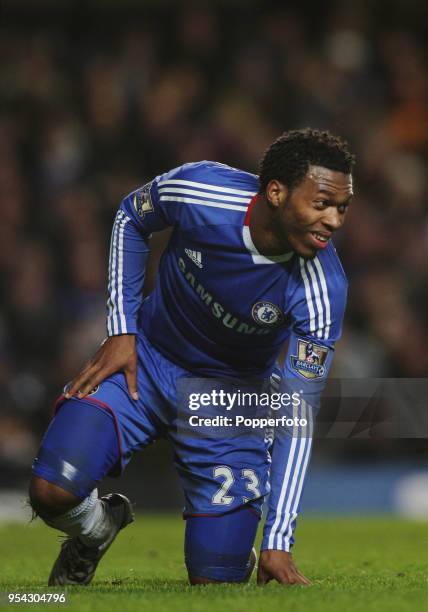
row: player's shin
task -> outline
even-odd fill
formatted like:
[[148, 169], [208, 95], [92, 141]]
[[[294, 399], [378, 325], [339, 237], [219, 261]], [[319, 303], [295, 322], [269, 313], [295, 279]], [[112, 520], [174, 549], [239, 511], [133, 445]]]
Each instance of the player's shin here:
[[104, 542], [108, 537], [111, 531], [112, 525], [112, 517], [107, 511], [106, 507], [98, 497], [98, 492], [95, 488], [89, 496], [84, 499], [76, 506], [64, 513], [57, 516], [49, 517], [50, 516], [41, 517], [46, 524], [65, 533], [71, 537], [79, 536], [81, 541], [90, 546], [98, 546]]

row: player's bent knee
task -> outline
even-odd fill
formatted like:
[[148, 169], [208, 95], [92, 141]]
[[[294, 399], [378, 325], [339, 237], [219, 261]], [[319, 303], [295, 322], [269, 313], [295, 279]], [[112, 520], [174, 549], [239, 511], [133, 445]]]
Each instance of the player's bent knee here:
[[30, 481], [29, 492], [29, 498], [31, 506], [36, 514], [42, 518], [50, 518], [57, 515], [63, 514], [80, 503], [81, 499], [60, 487], [41, 478], [33, 475]]
[[[231, 583], [245, 583], [249, 581], [257, 561], [257, 555], [255, 550], [253, 547], [248, 561], [244, 566], [243, 570], [237, 570], [242, 572], [240, 578], [236, 573], [236, 568], [233, 568], [228, 577], [228, 574], [231, 568], [222, 568], [221, 571], [223, 578], [217, 580], [202, 576], [196, 576], [188, 575], [190, 585], [192, 586], [212, 584]], [[215, 571], [219, 577], [218, 572], [220, 568], [216, 567]], [[209, 567], [202, 571], [212, 571]]]
[[53, 507], [61, 509], [68, 506], [77, 499], [82, 500], [89, 496], [106, 474], [120, 464], [120, 456], [118, 439], [112, 415], [91, 402], [72, 398], [62, 404], [51, 423], [43, 439], [32, 467], [33, 482], [31, 486], [30, 497], [36, 512]]
[[190, 585], [193, 586], [211, 584], [219, 583], [221, 582], [213, 580], [203, 577], [196, 577], [192, 576], [188, 575]]
[[259, 516], [246, 506], [233, 512], [219, 516], [195, 516], [187, 518], [185, 545], [185, 558], [190, 584], [194, 585], [214, 583], [239, 583], [246, 582], [250, 577], [256, 563], [256, 555], [253, 546], [259, 520]]

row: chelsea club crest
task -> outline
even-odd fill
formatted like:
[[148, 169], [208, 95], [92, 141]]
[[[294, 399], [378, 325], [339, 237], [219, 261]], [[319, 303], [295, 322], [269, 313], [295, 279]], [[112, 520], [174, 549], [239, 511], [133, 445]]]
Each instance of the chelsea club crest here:
[[282, 313], [280, 309], [274, 304], [270, 302], [265, 301], [261, 301], [254, 304], [252, 308], [252, 316], [256, 323], [263, 326], [272, 327], [278, 326], [282, 323], [284, 318]]

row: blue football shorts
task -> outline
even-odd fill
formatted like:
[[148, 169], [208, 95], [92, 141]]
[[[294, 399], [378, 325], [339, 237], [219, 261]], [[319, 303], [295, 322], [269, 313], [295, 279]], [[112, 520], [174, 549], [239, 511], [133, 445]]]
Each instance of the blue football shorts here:
[[138, 365], [137, 379], [139, 400], [135, 401], [130, 397], [124, 375], [118, 372], [105, 380], [84, 399], [60, 397], [56, 405], [56, 413], [46, 433], [33, 466], [33, 473], [70, 491], [83, 498], [107, 475], [119, 475], [133, 455], [161, 437], [167, 438], [173, 446], [175, 465], [178, 471], [185, 497], [184, 516], [216, 516], [233, 512], [245, 506], [260, 514], [264, 497], [269, 491], [269, 471], [270, 461], [267, 438], [259, 432], [254, 434], [236, 435], [232, 432], [210, 436], [209, 432], [195, 434], [190, 427], [181, 427], [179, 420], [183, 418], [183, 408], [178, 405], [178, 383], [185, 378], [188, 387], [192, 385], [192, 374], [164, 357], [141, 333], [137, 339]]

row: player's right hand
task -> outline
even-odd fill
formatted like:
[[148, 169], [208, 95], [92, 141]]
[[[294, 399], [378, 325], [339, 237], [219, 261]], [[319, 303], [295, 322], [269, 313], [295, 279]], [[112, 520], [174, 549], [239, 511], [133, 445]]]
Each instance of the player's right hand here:
[[294, 563], [292, 556], [290, 552], [274, 550], [265, 550], [261, 551], [258, 569], [257, 582], [258, 585], [265, 585], [271, 580], [275, 580], [282, 584], [290, 584], [310, 585], [311, 583], [297, 568]]
[[125, 375], [130, 395], [134, 400], [138, 400], [137, 385], [137, 362], [136, 337], [132, 333], [110, 337], [103, 343], [93, 358], [88, 361], [80, 373], [74, 378], [64, 396], [68, 399], [75, 395], [80, 399], [85, 397], [89, 393], [98, 385], [109, 376], [121, 370]]

